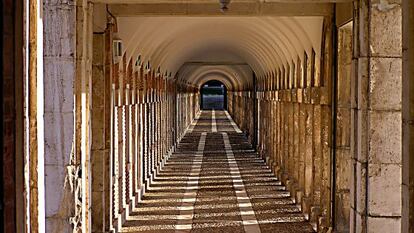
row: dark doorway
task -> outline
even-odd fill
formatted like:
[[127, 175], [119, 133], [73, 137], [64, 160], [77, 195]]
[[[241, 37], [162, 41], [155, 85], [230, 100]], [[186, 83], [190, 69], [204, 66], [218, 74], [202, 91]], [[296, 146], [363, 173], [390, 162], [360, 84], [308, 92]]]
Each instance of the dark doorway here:
[[225, 86], [222, 82], [215, 80], [211, 80], [202, 85], [201, 92], [201, 109], [206, 110], [222, 110], [227, 109], [227, 90]]

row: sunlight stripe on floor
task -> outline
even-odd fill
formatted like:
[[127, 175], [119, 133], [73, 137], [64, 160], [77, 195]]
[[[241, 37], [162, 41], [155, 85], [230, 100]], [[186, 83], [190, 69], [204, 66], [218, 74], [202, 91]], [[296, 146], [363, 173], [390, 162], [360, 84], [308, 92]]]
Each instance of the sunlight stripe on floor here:
[[217, 126], [216, 121], [215, 110], [212, 110], [212, 132], [217, 132]]
[[[241, 214], [244, 229], [246, 233], [261, 233], [260, 227], [253, 210], [252, 205], [246, 191], [237, 163], [234, 163], [235, 159], [230, 143], [227, 133], [223, 132], [222, 134], [226, 153], [233, 183], [233, 185], [236, 191], [237, 200], [240, 212], [244, 211], [244, 214]], [[245, 214], [247, 213], [253, 213], [251, 214]]]
[[179, 208], [180, 212], [178, 220], [176, 224], [175, 232], [191, 232], [194, 215], [194, 207], [196, 200], [197, 194], [198, 188], [199, 190], [198, 184], [202, 163], [203, 157], [203, 153], [205, 145], [207, 132], [203, 132], [200, 138], [197, 151], [193, 160], [193, 164], [191, 170], [190, 177], [193, 177], [193, 179], [188, 179], [186, 191], [182, 199], [181, 205]]

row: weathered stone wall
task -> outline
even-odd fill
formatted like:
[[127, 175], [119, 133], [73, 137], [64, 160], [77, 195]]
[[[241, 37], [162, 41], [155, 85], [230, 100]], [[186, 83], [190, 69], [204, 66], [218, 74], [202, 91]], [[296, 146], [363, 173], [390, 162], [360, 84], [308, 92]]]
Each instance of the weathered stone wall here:
[[352, 209], [351, 220], [351, 232], [401, 232], [401, 226], [402, 186], [401, 188], [402, 166], [402, 117], [401, 113], [402, 95], [402, 29], [401, 0], [361, 0], [355, 2], [355, 16], [353, 60], [354, 68], [354, 80], [352, 86], [352, 103], [351, 124], [352, 128], [351, 145], [353, 160], [352, 167], [353, 175], [352, 180], [351, 205]]

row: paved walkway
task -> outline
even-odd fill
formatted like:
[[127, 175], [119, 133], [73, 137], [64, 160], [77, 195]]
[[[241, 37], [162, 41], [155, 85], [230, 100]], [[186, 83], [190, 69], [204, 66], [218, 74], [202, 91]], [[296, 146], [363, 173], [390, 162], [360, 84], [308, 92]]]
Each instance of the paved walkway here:
[[204, 111], [188, 131], [180, 143], [177, 150], [170, 158], [150, 189], [145, 195], [122, 228], [122, 232], [224, 232], [228, 233], [247, 232], [251, 233], [264, 232], [314, 232], [304, 217], [286, 189], [254, 151], [243, 135], [225, 111]]

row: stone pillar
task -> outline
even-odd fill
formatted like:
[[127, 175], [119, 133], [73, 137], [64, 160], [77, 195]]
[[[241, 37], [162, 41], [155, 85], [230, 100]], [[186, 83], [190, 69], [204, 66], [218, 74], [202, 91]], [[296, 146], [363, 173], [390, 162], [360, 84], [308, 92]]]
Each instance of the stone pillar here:
[[331, 17], [325, 17], [324, 21], [323, 32], [324, 32], [323, 37], [321, 60], [320, 94], [319, 92], [320, 99], [321, 111], [320, 129], [321, 133], [321, 160], [320, 164], [321, 176], [320, 201], [320, 215], [318, 219], [318, 231], [327, 231], [331, 225], [331, 218], [330, 214], [331, 206], [331, 140], [332, 133], [331, 128], [331, 123], [332, 83], [331, 79], [332, 67], [332, 21]]
[[301, 88], [300, 93], [299, 95], [298, 93], [299, 103], [298, 121], [299, 131], [299, 155], [298, 164], [299, 172], [298, 185], [299, 189], [297, 193], [296, 197], [299, 203], [302, 203], [302, 199], [305, 186], [305, 180], [306, 158], [306, 150], [305, 146], [306, 140], [306, 107], [305, 100], [303, 92], [304, 88]]
[[402, 138], [403, 154], [402, 160], [403, 164], [403, 177], [402, 196], [403, 200], [402, 219], [402, 232], [414, 232], [414, 156], [413, 158], [414, 150], [414, 69], [414, 2], [411, 0], [403, 0], [403, 61], [403, 77], [402, 84], [403, 88], [402, 97], [403, 127], [403, 134]]
[[[74, 165], [72, 160], [74, 141], [73, 137], [74, 133], [74, 89], [76, 62], [76, 36], [76, 6], [49, 0], [44, 0], [43, 5], [44, 33], [43, 37], [44, 49], [44, 96], [39, 98], [44, 98], [44, 138], [45, 178], [46, 232], [72, 232], [72, 227], [69, 220], [73, 215], [74, 209], [76, 205], [74, 194], [76, 191], [76, 181], [78, 174], [78, 168]], [[81, 221], [78, 217], [72, 220], [76, 222]]]
[[92, 222], [92, 232], [109, 232], [109, 203], [110, 181], [111, 177], [109, 173], [110, 171], [110, 144], [106, 143], [110, 140], [110, 94], [111, 88], [108, 86], [110, 79], [109, 73], [106, 73], [105, 65], [108, 54], [105, 48], [105, 39], [106, 33], [98, 32], [93, 35], [92, 94], [92, 98], [91, 115], [92, 119], [91, 126], [92, 130], [91, 151], [91, 162], [92, 184], [91, 196], [92, 198], [91, 208]]
[[336, 205], [335, 213], [336, 217], [336, 230], [339, 232], [349, 232], [350, 202], [351, 159], [350, 139], [351, 137], [351, 127], [350, 123], [351, 119], [351, 95], [352, 65], [352, 23], [349, 23], [339, 28], [338, 35], [338, 79], [337, 108], [337, 115], [336, 122], [337, 126], [336, 139], [336, 174], [336, 191], [335, 195]]
[[294, 172], [291, 176], [296, 186], [297, 187], [300, 175], [300, 168], [299, 170], [300, 164], [300, 139], [299, 141], [300, 136], [299, 115], [300, 117], [299, 105], [300, 105], [298, 101], [297, 88], [293, 91], [295, 91], [295, 100], [293, 108], [294, 108], [293, 118], [294, 124], [293, 139], [294, 149], [293, 158], [294, 162], [294, 166], [293, 170]]
[[313, 163], [315, 168], [314, 170], [313, 197], [313, 201], [311, 209], [311, 214], [310, 218], [311, 222], [315, 224], [317, 223], [320, 212], [321, 193], [322, 187], [322, 168], [321, 164], [322, 158], [322, 146], [321, 141], [322, 137], [321, 130], [321, 119], [322, 115], [321, 106], [319, 104], [314, 106], [313, 117], [314, 121], [313, 122], [313, 152], [314, 156], [313, 159]]
[[352, 124], [353, 130], [351, 147], [353, 152], [353, 189], [351, 197], [352, 209], [351, 222], [351, 232], [400, 232], [401, 227], [402, 201], [401, 191], [402, 159], [402, 116], [401, 112], [402, 80], [402, 31], [401, 0], [361, 0], [355, 2], [356, 13], [355, 18], [355, 32], [354, 61], [356, 82], [352, 86], [353, 90], [352, 115]]

